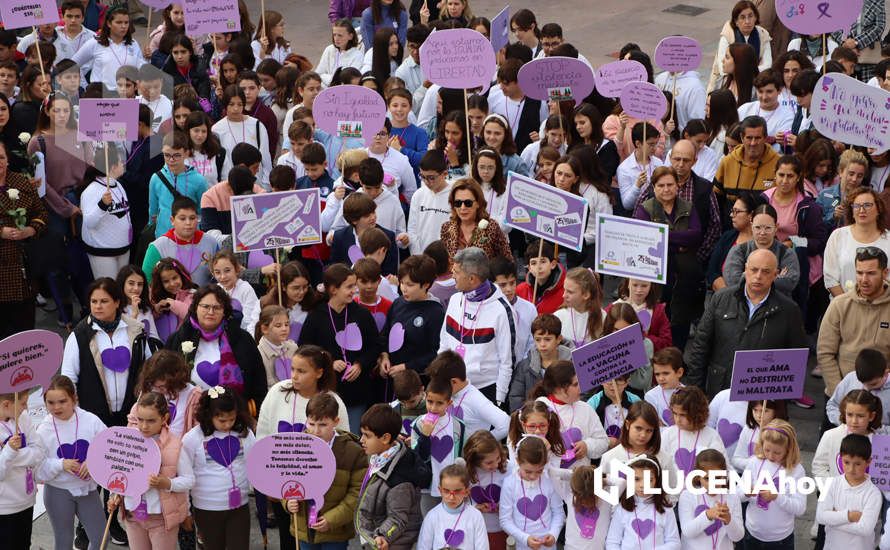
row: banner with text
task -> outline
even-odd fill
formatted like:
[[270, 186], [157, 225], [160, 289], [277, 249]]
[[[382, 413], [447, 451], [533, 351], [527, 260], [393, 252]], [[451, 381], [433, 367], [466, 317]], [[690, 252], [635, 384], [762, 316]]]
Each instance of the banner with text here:
[[648, 360], [643, 341], [643, 337], [640, 324], [636, 323], [631, 325], [576, 349], [572, 350], [572, 359], [579, 382], [582, 393], [588, 391], [605, 382], [631, 372], [648, 364]]
[[668, 259], [668, 243], [669, 227], [664, 224], [606, 214], [597, 214], [596, 222], [597, 230], [595, 257], [595, 271], [599, 273], [621, 277], [631, 277], [661, 284], [665, 284]]
[[506, 225], [546, 240], [581, 252], [584, 242], [584, 231], [586, 226], [589, 206], [584, 198], [574, 194], [510, 171], [508, 175], [506, 215]]
[[230, 200], [234, 251], [239, 252], [316, 244], [321, 242], [320, 206], [320, 190], [316, 188], [299, 190], [238, 196], [232, 196]]
[[805, 376], [809, 350], [805, 348], [797, 349], [743, 350], [735, 352], [731, 382], [730, 401], [774, 400], [779, 399], [795, 399], [803, 395]]

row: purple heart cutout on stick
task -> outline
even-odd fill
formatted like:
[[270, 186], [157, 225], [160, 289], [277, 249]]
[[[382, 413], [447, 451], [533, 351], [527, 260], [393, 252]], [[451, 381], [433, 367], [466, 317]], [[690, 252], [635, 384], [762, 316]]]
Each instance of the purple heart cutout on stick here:
[[125, 372], [129, 369], [131, 356], [130, 350], [125, 346], [119, 346], [112, 348], [108, 348], [102, 351], [100, 355], [104, 367], [117, 373], [121, 373]]
[[350, 261], [354, 264], [359, 260], [365, 257], [358, 245], [351, 245], [348, 250], [348, 257]]
[[359, 351], [362, 347], [362, 337], [360, 329], [356, 323], [348, 323], [343, 331], [336, 332], [335, 339], [339, 347], [352, 351]]
[[212, 459], [223, 467], [229, 467], [233, 462], [237, 456], [241, 448], [241, 442], [239, 438], [233, 435], [229, 435], [224, 437], [214, 437], [205, 442], [207, 452]]
[[544, 495], [540, 494], [531, 499], [525, 496], [524, 496], [517, 501], [517, 509], [523, 516], [533, 521], [538, 520], [543, 514], [548, 505], [548, 499]]

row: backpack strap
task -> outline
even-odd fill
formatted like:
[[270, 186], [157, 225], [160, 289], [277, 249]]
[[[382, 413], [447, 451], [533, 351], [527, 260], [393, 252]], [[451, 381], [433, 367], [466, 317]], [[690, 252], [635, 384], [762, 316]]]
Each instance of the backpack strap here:
[[160, 180], [172, 195], [174, 199], [179, 198], [182, 194], [176, 190], [174, 186], [170, 183], [166, 176], [161, 171], [154, 173]]

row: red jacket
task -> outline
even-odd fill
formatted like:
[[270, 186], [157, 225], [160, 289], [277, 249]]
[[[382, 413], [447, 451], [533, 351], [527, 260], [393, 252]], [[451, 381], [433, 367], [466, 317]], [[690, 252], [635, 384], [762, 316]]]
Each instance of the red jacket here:
[[[666, 304], [662, 303], [657, 303], [652, 312], [652, 317], [648, 331], [643, 334], [652, 341], [655, 352], [673, 345], [670, 322], [666, 314]], [[610, 304], [604, 309], [608, 312], [614, 304]]]
[[559, 276], [555, 278], [555, 282], [545, 288], [539, 285], [535, 301], [532, 300], [534, 289], [534, 281], [532, 275], [528, 274], [525, 282], [519, 284], [516, 289], [517, 296], [535, 304], [538, 314], [551, 314], [562, 307], [564, 301], [563, 296], [563, 287], [566, 275], [565, 267], [558, 263]]

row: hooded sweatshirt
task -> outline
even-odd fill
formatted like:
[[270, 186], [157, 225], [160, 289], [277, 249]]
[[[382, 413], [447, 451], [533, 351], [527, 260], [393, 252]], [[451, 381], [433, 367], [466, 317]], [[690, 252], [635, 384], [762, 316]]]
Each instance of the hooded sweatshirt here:
[[751, 164], [744, 163], [744, 146], [740, 145], [723, 158], [719, 164], [715, 178], [715, 192], [725, 195], [727, 204], [731, 205], [741, 192], [761, 192], [771, 186], [775, 177], [776, 165], [780, 155], [768, 145], [764, 145], [764, 152], [760, 160]]
[[683, 129], [691, 119], [705, 119], [704, 108], [706, 104], [706, 91], [701, 82], [701, 77], [697, 71], [687, 71], [675, 74], [665, 71], [655, 76], [655, 85], [661, 89], [673, 93], [675, 100], [675, 120], [679, 129]]
[[[532, 349], [527, 356], [516, 365], [514, 374], [509, 387], [509, 411], [518, 410], [528, 398], [528, 394], [535, 384], [542, 379], [544, 372], [540, 352], [536, 349]], [[571, 349], [564, 345], [559, 345], [557, 349], [557, 360], [566, 360], [571, 361]]]
[[[534, 298], [534, 303], [539, 314], [552, 314], [563, 305], [563, 289], [566, 273], [565, 269], [561, 264], [557, 264], [557, 268], [553, 270], [547, 280], [538, 282], [537, 292]], [[531, 302], [533, 298], [535, 283], [535, 277], [529, 272], [526, 277], [526, 281], [518, 285], [516, 289], [517, 296]]]

